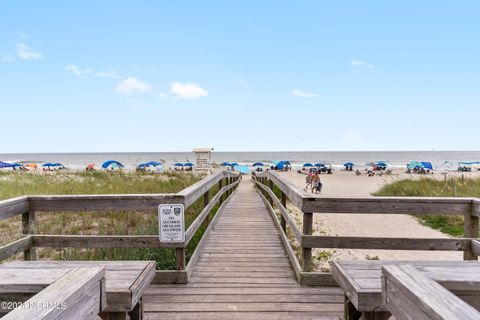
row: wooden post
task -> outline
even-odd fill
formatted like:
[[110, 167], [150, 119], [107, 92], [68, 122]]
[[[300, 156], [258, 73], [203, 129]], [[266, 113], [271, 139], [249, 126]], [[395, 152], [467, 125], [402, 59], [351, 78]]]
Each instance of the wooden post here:
[[[218, 181], [218, 190], [220, 193], [221, 188], [222, 190], [223, 184], [223, 179], [220, 179], [219, 183]], [[222, 204], [224, 200], [223, 199], [223, 195], [222, 195], [219, 200], [219, 204]]]
[[185, 248], [176, 248], [176, 269], [179, 270], [184, 270], [185, 268]]
[[[33, 234], [36, 232], [35, 229], [35, 212], [31, 211], [22, 214], [22, 230], [23, 234]], [[24, 256], [24, 260], [36, 260], [36, 249], [32, 247], [31, 247], [23, 252]]]
[[[283, 192], [281, 192], [281, 202], [282, 206], [286, 209], [287, 205], [286, 207], [287, 198], [285, 193]], [[280, 220], [281, 226], [284, 232], [286, 232], [286, 221], [282, 214], [281, 216], [280, 214]]]
[[[274, 189], [274, 185], [272, 180], [269, 180], [269, 186], [273, 193]], [[269, 201], [273, 208], [273, 202], [274, 204], [273, 198], [269, 197], [270, 201]]]
[[[207, 190], [204, 194], [203, 198], [203, 202], [204, 208], [209, 204], [209, 191], [211, 190]], [[206, 216], [203, 224], [205, 228], [209, 225], [209, 218], [210, 214]]]
[[[473, 215], [474, 208], [475, 204], [473, 202], [472, 205], [470, 212], [467, 212], [464, 217], [464, 237], [467, 238], [478, 238], [479, 236], [479, 217]], [[471, 246], [466, 250], [464, 250], [464, 260], [478, 260], [478, 259], [477, 255], [473, 253]]]
[[[303, 269], [304, 272], [308, 272], [312, 271], [312, 249], [310, 248], [306, 248], [302, 247], [302, 253], [303, 261], [302, 265]], [[303, 213], [303, 234], [306, 235], [312, 235], [313, 213]]]

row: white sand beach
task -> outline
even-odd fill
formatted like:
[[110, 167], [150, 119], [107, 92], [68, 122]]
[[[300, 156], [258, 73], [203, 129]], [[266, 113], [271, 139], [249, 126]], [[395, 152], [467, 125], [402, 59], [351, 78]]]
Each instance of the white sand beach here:
[[[314, 234], [346, 236], [428, 238], [442, 238], [450, 236], [421, 224], [418, 219], [410, 215], [354, 214], [335, 214], [315, 213], [314, 218]], [[319, 197], [369, 197], [383, 185], [396, 180], [406, 178], [417, 179], [423, 176], [406, 174], [400, 171], [396, 171], [391, 175], [369, 177], [364, 174], [356, 177], [355, 172], [337, 171], [331, 175], [321, 175], [323, 189]], [[379, 250], [321, 249], [313, 249], [313, 254], [317, 269], [328, 269], [328, 262], [333, 259], [364, 259], [403, 260], [412, 259], [419, 260], [461, 260], [463, 256], [462, 252], [427, 251]], [[305, 175], [292, 171], [279, 173], [293, 183], [303, 189], [305, 185]], [[288, 207], [297, 223], [301, 227], [302, 219], [300, 210], [291, 204]], [[437, 173], [428, 177], [444, 179], [442, 174]], [[479, 173], [469, 173], [468, 177], [479, 176]]]

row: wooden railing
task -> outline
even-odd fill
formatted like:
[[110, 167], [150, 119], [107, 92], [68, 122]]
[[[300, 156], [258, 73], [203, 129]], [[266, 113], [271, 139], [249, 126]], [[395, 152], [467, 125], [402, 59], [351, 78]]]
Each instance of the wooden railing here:
[[[0, 248], [0, 261], [11, 257], [23, 251], [25, 260], [36, 260], [36, 247], [67, 248], [176, 248], [176, 266], [177, 272], [168, 272], [158, 271], [158, 278], [164, 278], [160, 281], [175, 282], [187, 282], [188, 278], [185, 263], [185, 249], [202, 225], [208, 225], [210, 213], [217, 203], [222, 204], [230, 195], [239, 182], [241, 175], [231, 172], [221, 171], [211, 175], [175, 194], [132, 194], [118, 195], [114, 194], [96, 195], [70, 195], [26, 196], [0, 201], [0, 220], [11, 218], [18, 215], [22, 215], [22, 228], [24, 237]], [[127, 210], [149, 212], [156, 212], [160, 204], [183, 204], [186, 209], [203, 197], [203, 209], [196, 217], [185, 232], [186, 236], [185, 242], [171, 243], [161, 243], [157, 235], [41, 235], [36, 233], [35, 227], [36, 223], [35, 212], [56, 212], [63, 211], [72, 212], [87, 211], [92, 212], [123, 211]], [[212, 189], [218, 185], [218, 192], [211, 198]]]
[[[300, 282], [306, 284], [330, 284], [334, 283], [329, 273], [312, 272], [312, 248], [363, 249], [414, 250], [464, 251], [464, 260], [477, 260], [480, 253], [480, 242], [471, 240], [479, 237], [480, 199], [474, 198], [416, 197], [380, 197], [358, 198], [331, 198], [317, 197], [307, 193], [274, 171], [267, 171], [253, 176], [264, 200], [276, 221], [275, 207], [280, 215], [279, 226], [286, 237], [287, 227], [292, 233], [302, 250], [301, 268], [288, 241], [285, 245], [292, 256], [291, 260]], [[406, 214], [425, 215], [429, 214], [462, 215], [464, 219], [464, 238], [411, 238], [326, 236], [312, 235], [313, 229], [313, 213], [356, 214]], [[299, 228], [287, 211], [287, 199], [303, 212], [303, 231]]]
[[[480, 320], [480, 312], [431, 278], [410, 265], [390, 265], [382, 267], [382, 293], [386, 308], [397, 320], [418, 319], [459, 320]], [[461, 292], [473, 292], [473, 288], [478, 286], [480, 275], [476, 274], [471, 274], [476, 281], [467, 281], [464, 283], [457, 283], [457, 290]], [[480, 298], [475, 295], [476, 301]], [[448, 278], [448, 273], [443, 276]]]

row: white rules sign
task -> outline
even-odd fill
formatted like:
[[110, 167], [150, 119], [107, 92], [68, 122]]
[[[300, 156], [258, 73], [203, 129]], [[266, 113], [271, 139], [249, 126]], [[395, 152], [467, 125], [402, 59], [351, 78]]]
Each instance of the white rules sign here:
[[184, 208], [183, 204], [170, 204], [168, 205], [160, 205], [158, 211], [159, 224], [160, 240], [163, 243], [171, 243], [184, 242], [185, 240]]

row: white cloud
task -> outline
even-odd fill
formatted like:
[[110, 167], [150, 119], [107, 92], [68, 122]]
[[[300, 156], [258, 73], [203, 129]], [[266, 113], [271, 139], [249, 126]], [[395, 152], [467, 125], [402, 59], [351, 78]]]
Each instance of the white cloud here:
[[203, 88], [196, 83], [183, 83], [175, 82], [170, 84], [170, 92], [178, 98], [185, 99], [195, 99], [208, 96], [208, 92]]
[[28, 45], [21, 43], [17, 45], [17, 53], [20, 59], [25, 60], [35, 60], [42, 59], [43, 55], [38, 51], [31, 48]]
[[293, 90], [292, 94], [297, 97], [304, 98], [315, 98], [319, 95], [315, 93], [308, 93], [303, 91], [299, 89], [294, 89], [296, 90]]
[[374, 69], [374, 66], [366, 62], [357, 59], [353, 59], [352, 58], [351, 63], [354, 67], [366, 67], [372, 69]]
[[91, 68], [83, 69], [82, 69], [75, 65], [69, 65], [64, 68], [64, 70], [67, 72], [73, 73], [75, 75], [79, 77], [82, 77], [87, 75], [91, 73], [92, 72]]
[[151, 92], [152, 88], [153, 87], [149, 84], [138, 79], [134, 77], [128, 77], [120, 83], [118, 85], [116, 89], [117, 92], [121, 94], [126, 94], [126, 95], [138, 93], [146, 93]]
[[119, 75], [113, 70], [112, 70], [108, 72], [97, 72], [94, 74], [98, 77], [105, 78], [115, 79], [119, 79], [123, 78]]

